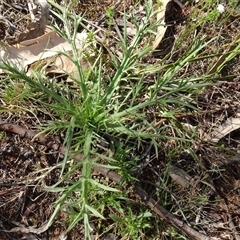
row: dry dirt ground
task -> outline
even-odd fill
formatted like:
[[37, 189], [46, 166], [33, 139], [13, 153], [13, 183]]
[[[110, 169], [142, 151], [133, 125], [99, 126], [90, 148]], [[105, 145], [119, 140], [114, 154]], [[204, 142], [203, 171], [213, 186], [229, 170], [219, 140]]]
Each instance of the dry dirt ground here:
[[[41, 129], [41, 125], [52, 119], [51, 115], [42, 111], [37, 111], [35, 115], [24, 112], [15, 112], [13, 107], [12, 112], [0, 112], [0, 240], [31, 239], [84, 239], [84, 233], [83, 225], [79, 223], [73, 230], [66, 234], [66, 215], [63, 211], [49, 229], [43, 229], [54, 209], [54, 202], [59, 198], [59, 194], [46, 192], [43, 187], [52, 185], [58, 181], [59, 169], [53, 169], [56, 164], [62, 160], [61, 145], [63, 141], [61, 135], [49, 136], [45, 139], [33, 138], [35, 133]], [[199, 141], [193, 144], [196, 160], [187, 152], [181, 152], [172, 162], [172, 167], [171, 171], [172, 177], [169, 181], [174, 196], [178, 196], [177, 206], [168, 206], [168, 210], [172, 211], [183, 208], [188, 204], [189, 214], [185, 220], [180, 212], [178, 216], [186, 223], [191, 222], [191, 226], [197, 231], [206, 235], [218, 239], [240, 240], [240, 155], [240, 130], [236, 129], [222, 139], [222, 148], [213, 144]], [[213, 128], [220, 125], [232, 117], [237, 117], [239, 111], [240, 85], [240, 78], [235, 75], [240, 75], [240, 57], [239, 55], [225, 68], [221, 75], [227, 78], [219, 85], [208, 88], [196, 98], [195, 105], [202, 111], [198, 114], [188, 114], [178, 117], [181, 123], [201, 124], [203, 131], [209, 132]], [[160, 151], [157, 159], [154, 152], [150, 152], [150, 161], [138, 175], [139, 184], [151, 197], [156, 190], [160, 172], [167, 165], [166, 149]], [[171, 21], [175, 21], [176, 26], [167, 30], [165, 39], [158, 48], [166, 49], [165, 45], [171, 47], [175, 37], [184, 27], [187, 16], [183, 14], [184, 19], [179, 20], [179, 5], [172, 4], [167, 15]], [[105, 1], [101, 4], [96, 1], [88, 1], [79, 4], [76, 8], [79, 13], [88, 9], [86, 16], [90, 20], [98, 20], [103, 18], [105, 9], [109, 6], [113, 6], [117, 1]], [[240, 26], [239, 16], [232, 16], [225, 30], [232, 36], [239, 30]], [[93, 220], [93, 239], [122, 239], [114, 234], [102, 235], [97, 223]], [[192, 66], [184, 75], [191, 75], [193, 71], [202, 74], [206, 66]], [[157, 231], [153, 228], [146, 232], [140, 239], [151, 239]], [[198, 206], [195, 199], [204, 196], [206, 200], [204, 205]], [[130, 196], [136, 203], [136, 208], [141, 207], [145, 203], [140, 203], [134, 194]], [[180, 181], [181, 171], [187, 173], [187, 179]], [[47, 168], [52, 171], [43, 176], [41, 170]], [[115, 11], [122, 11], [123, 7], [121, 4]], [[175, 184], [172, 180], [175, 172], [177, 179]], [[172, 57], [177, 58], [181, 50]], [[157, 61], [158, 55], [151, 61]], [[174, 142], [168, 148], [174, 148]], [[106, 221], [105, 226], [112, 224]], [[213, 28], [211, 33], [215, 33]]]

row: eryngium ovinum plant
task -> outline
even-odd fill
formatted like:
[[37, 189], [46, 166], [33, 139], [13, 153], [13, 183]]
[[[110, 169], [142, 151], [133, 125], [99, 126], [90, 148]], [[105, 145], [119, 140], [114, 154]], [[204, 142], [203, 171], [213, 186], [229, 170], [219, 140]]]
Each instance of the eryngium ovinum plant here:
[[[61, 171], [61, 176], [55, 185], [46, 188], [52, 192], [57, 192], [61, 195], [55, 204], [55, 209], [49, 221], [50, 226], [60, 210], [64, 209], [69, 215], [69, 223], [68, 230], [72, 229], [79, 221], [83, 221], [85, 229], [85, 239], [90, 239], [91, 226], [90, 219], [93, 215], [97, 218], [104, 219], [103, 208], [108, 200], [109, 192], [114, 192], [114, 196], [125, 197], [124, 193], [119, 191], [117, 187], [110, 187], [108, 181], [101, 183], [92, 177], [94, 167], [100, 166], [122, 172], [126, 172], [126, 168], [121, 170], [111, 148], [99, 152], [96, 145], [104, 134], [118, 139], [123, 149], [129, 150], [128, 139], [134, 140], [137, 147], [145, 140], [149, 141], [158, 153], [159, 141], [169, 138], [166, 129], [162, 125], [154, 128], [154, 121], [149, 121], [145, 110], [152, 107], [159, 110], [158, 117], [169, 117], [169, 124], [175, 121], [174, 114], [183, 112], [186, 107], [191, 108], [191, 96], [206, 86], [205, 80], [206, 76], [200, 77], [180, 78], [175, 77], [184, 66], [192, 62], [199, 51], [207, 46], [208, 42], [203, 39], [196, 38], [183, 55], [173, 64], [163, 64], [159, 62], [155, 64], [148, 64], [141, 60], [151, 52], [151, 47], [146, 39], [153, 34], [157, 26], [152, 20], [155, 14], [151, 1], [146, 1], [144, 6], [146, 15], [139, 23], [132, 15], [131, 20], [135, 27], [136, 33], [132, 40], [128, 38], [126, 25], [121, 31], [116, 27], [118, 51], [122, 54], [121, 58], [105, 46], [103, 42], [95, 45], [95, 35], [84, 24], [83, 18], [70, 13], [66, 8], [60, 13], [53, 12], [58, 19], [62, 21], [64, 29], [55, 25], [51, 28], [72, 45], [72, 54], [64, 52], [58, 53], [67, 57], [75, 66], [77, 74], [68, 76], [72, 80], [73, 86], [63, 85], [44, 75], [43, 70], [34, 71], [30, 77], [7, 62], [0, 68], [8, 70], [10, 79], [20, 79], [30, 86], [36, 95], [34, 101], [56, 115], [55, 120], [44, 126], [44, 132], [61, 132], [65, 134], [64, 145], [67, 149], [64, 158], [59, 164]], [[88, 37], [81, 51], [77, 48], [75, 39], [80, 28], [87, 29]], [[88, 69], [83, 69], [81, 64], [83, 57], [89, 61]], [[76, 162], [73, 157], [82, 153], [82, 161]], [[138, 157], [134, 156], [128, 161], [134, 161], [131, 166], [136, 166]], [[111, 70], [107, 67], [106, 54], [110, 59]], [[79, 176], [73, 180], [72, 176], [78, 170]], [[184, 140], [181, 136], [175, 136], [175, 139]], [[126, 23], [127, 14], [123, 18]], [[152, 131], [145, 131], [151, 127]], [[152, 75], [152, 81], [148, 80]]]

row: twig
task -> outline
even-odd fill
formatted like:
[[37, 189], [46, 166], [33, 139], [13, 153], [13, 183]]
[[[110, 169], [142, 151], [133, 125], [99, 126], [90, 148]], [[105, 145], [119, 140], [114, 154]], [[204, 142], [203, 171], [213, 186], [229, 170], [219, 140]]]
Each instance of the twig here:
[[[55, 151], [60, 151], [58, 152], [64, 155], [67, 149], [67, 148], [63, 146], [58, 142], [53, 140], [48, 140], [50, 139], [46, 136], [42, 135], [38, 136], [38, 133], [30, 130], [24, 127], [20, 126], [16, 124], [7, 123], [0, 120], [0, 130], [2, 130], [18, 134], [19, 135], [22, 137], [27, 137], [25, 138], [31, 139], [54, 150]], [[74, 156], [74, 159], [78, 161], [82, 161], [83, 157], [81, 154], [77, 154], [79, 155]], [[71, 156], [71, 151], [70, 154]]]
[[19, 192], [23, 190], [24, 190], [25, 187], [21, 186], [18, 186], [14, 187], [0, 191], [0, 197], [3, 196], [5, 196], [10, 193], [15, 192], [13, 193]]

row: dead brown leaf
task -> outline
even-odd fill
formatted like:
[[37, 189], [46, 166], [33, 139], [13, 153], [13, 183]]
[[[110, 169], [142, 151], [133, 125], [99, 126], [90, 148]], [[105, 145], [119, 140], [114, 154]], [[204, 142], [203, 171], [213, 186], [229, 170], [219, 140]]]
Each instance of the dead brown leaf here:
[[[55, 60], [56, 67], [55, 69], [59, 68], [63, 71], [70, 72], [70, 73], [74, 71], [74, 64], [70, 61], [68, 57], [61, 55], [61, 51], [65, 53], [71, 52], [72, 48], [71, 44], [63, 38], [53, 31], [48, 30], [48, 32], [41, 36], [34, 39], [28, 40], [21, 42], [18, 46], [10, 46], [6, 47], [0, 51], [0, 65], [6, 61], [14, 66], [18, 69], [26, 71], [27, 67], [36, 62], [47, 60], [53, 64]], [[82, 51], [85, 42], [88, 35], [85, 32], [77, 34], [75, 42], [77, 49]], [[4, 71], [0, 69], [0, 73], [4, 73]]]
[[157, 22], [159, 22], [159, 25], [157, 29], [157, 34], [154, 41], [153, 41], [152, 45], [152, 49], [155, 50], [158, 46], [164, 36], [164, 35], [166, 31], [167, 27], [165, 23], [165, 15], [167, 4], [171, 1], [169, 0], [161, 0], [162, 4], [159, 4], [159, 5], [157, 9], [158, 13], [157, 14]]

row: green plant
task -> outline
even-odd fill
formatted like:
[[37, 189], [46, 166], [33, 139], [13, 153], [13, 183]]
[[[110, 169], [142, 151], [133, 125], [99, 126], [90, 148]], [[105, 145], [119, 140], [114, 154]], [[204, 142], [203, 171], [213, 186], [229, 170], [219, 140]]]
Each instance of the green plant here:
[[150, 218], [152, 217], [152, 213], [148, 212], [144, 212], [136, 215], [132, 212], [131, 208], [128, 208], [128, 212], [123, 215], [118, 216], [115, 214], [111, 214], [110, 216], [115, 222], [121, 230], [120, 229], [120, 233], [123, 235], [122, 239], [129, 239], [130, 236], [131, 238], [132, 239], [137, 240], [143, 233], [142, 231], [146, 228], [151, 228], [150, 221], [149, 217]]
[[2, 94], [2, 98], [6, 103], [11, 104], [20, 104], [27, 100], [31, 95], [31, 92], [29, 86], [26, 85], [20, 81], [12, 81], [14, 80], [7, 81], [5, 80], [4, 88], [4, 92]]

